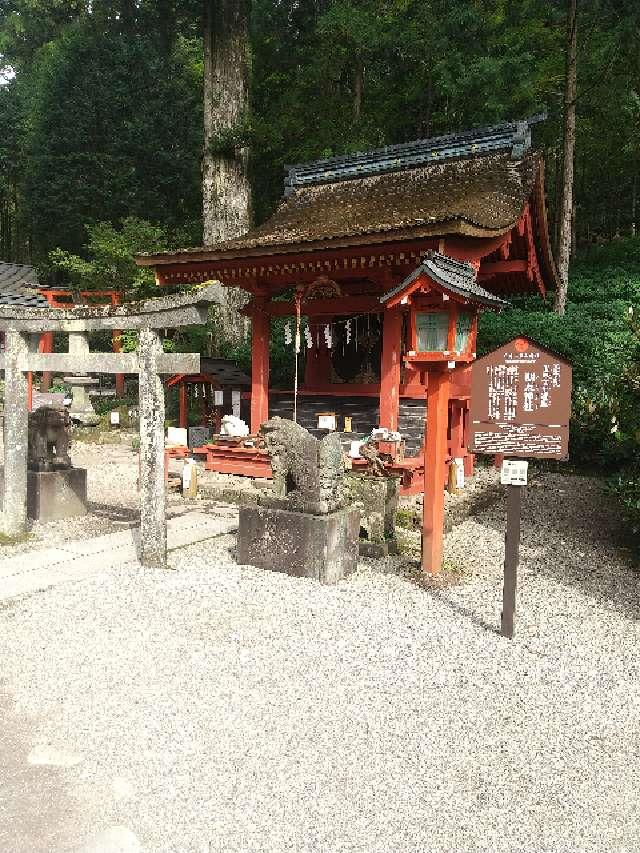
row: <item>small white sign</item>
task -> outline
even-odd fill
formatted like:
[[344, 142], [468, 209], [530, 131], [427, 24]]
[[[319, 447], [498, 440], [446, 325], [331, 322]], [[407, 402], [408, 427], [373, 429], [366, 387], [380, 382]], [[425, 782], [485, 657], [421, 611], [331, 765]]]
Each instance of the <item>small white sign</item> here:
[[120, 415], [119, 411], [111, 411], [110, 414], [110, 424], [113, 426], [119, 426], [120, 424]]
[[169, 427], [167, 431], [167, 442], [169, 445], [188, 446], [188, 434], [186, 428]]
[[456, 489], [465, 489], [464, 459], [461, 457], [456, 457], [454, 461], [456, 468]]
[[224, 390], [214, 390], [214, 402], [215, 406], [224, 406]]
[[527, 485], [528, 461], [524, 460], [504, 460], [501, 471], [501, 485], [515, 485], [522, 486]]
[[364, 442], [359, 440], [355, 440], [350, 442], [349, 457], [353, 459], [357, 459], [361, 458], [360, 452], [360, 448]]
[[318, 415], [318, 429], [337, 430], [337, 419], [335, 414], [325, 414], [323, 415]]
[[238, 390], [232, 390], [232, 413], [235, 417], [240, 418], [241, 396], [241, 392]]
[[183, 466], [182, 477], [182, 481], [183, 491], [186, 491], [188, 489], [191, 482], [192, 466], [192, 459], [186, 459]]

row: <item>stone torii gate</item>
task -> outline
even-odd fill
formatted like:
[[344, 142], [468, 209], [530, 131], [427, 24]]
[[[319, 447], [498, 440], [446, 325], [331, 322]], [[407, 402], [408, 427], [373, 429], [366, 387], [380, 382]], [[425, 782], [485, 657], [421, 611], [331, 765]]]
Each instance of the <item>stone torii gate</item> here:
[[[164, 443], [165, 402], [161, 374], [200, 373], [200, 355], [196, 353], [164, 353], [160, 329], [206, 323], [210, 303], [221, 303], [221, 286], [213, 285], [192, 294], [168, 296], [120, 306], [82, 306], [63, 310], [51, 308], [23, 308], [0, 305], [0, 331], [5, 332], [5, 353], [0, 358], [0, 367], [5, 373], [4, 462], [5, 466], [3, 511], [0, 520], [3, 533], [12, 536], [25, 532], [27, 525], [27, 463], [28, 441], [27, 372], [139, 373], [141, 530], [140, 543], [140, 559], [144, 566], [165, 567], [167, 554]], [[131, 353], [90, 353], [88, 337], [90, 331], [122, 328], [137, 330], [139, 335], [138, 350]], [[39, 335], [47, 332], [63, 332], [69, 335], [68, 353], [41, 353], [37, 351]]]

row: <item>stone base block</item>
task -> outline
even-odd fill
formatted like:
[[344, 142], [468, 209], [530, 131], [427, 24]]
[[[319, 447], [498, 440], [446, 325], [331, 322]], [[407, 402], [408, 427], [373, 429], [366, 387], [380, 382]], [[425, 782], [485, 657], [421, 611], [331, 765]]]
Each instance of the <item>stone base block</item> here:
[[[27, 514], [29, 519], [47, 522], [72, 517], [86, 515], [88, 511], [87, 504], [87, 470], [80, 467], [51, 472], [27, 471]], [[0, 502], [4, 491], [4, 469], [0, 469]]]
[[360, 511], [351, 507], [322, 516], [260, 506], [241, 506], [239, 516], [238, 547], [238, 559], [239, 563], [286, 573], [293, 576], [313, 578], [325, 584], [334, 584], [354, 571], [357, 565], [360, 522]]
[[87, 468], [68, 468], [63, 471], [27, 471], [27, 516], [35, 521], [57, 521], [61, 518], [72, 518], [77, 515], [87, 515]]
[[399, 547], [396, 539], [392, 539], [380, 542], [373, 542], [361, 539], [359, 543], [359, 550], [360, 556], [371, 558], [383, 558], [389, 556], [393, 556], [399, 554]]
[[87, 514], [87, 470], [82, 468], [72, 468], [66, 470], [50, 472], [28, 472], [27, 499], [27, 513], [29, 518], [45, 522], [83, 515]]
[[[87, 468], [67, 468], [62, 471], [27, 471], [27, 517], [35, 521], [57, 521], [62, 518], [72, 518], [78, 515], [86, 515], [88, 511], [87, 504]], [[0, 507], [4, 493], [4, 468], [0, 468]]]

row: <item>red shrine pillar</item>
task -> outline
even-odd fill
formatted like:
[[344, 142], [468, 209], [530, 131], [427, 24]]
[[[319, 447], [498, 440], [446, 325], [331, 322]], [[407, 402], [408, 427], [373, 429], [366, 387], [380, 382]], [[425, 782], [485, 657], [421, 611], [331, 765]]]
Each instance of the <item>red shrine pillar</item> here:
[[444, 523], [444, 468], [447, 451], [449, 387], [449, 375], [447, 370], [429, 370], [427, 374], [427, 410], [425, 438], [423, 518], [422, 547], [422, 569], [427, 572], [438, 573], [442, 566]]
[[[325, 389], [330, 382], [331, 372], [331, 355], [326, 345], [324, 334], [324, 325], [321, 319], [309, 317], [308, 321], [313, 343], [312, 349], [307, 349], [306, 357], [304, 383], [306, 388], [315, 389]], [[302, 346], [306, 345], [303, 337]]]
[[[125, 376], [121, 373], [115, 374], [116, 397], [122, 399], [125, 395]], [[112, 351], [119, 354], [122, 350], [122, 344], [121, 340], [122, 330], [112, 330]], [[117, 292], [111, 292], [111, 303], [113, 307], [122, 305], [121, 294]]]
[[[44, 353], [52, 353], [54, 340], [53, 336], [53, 332], [45, 332], [40, 335], [39, 346], [39, 352]], [[45, 392], [49, 391], [51, 384], [51, 371], [46, 371], [42, 373], [41, 390]]]
[[[125, 376], [121, 373], [115, 374], [116, 393], [116, 397], [122, 399], [125, 395]], [[112, 351], [115, 353], [120, 353], [122, 349], [121, 338], [122, 330], [112, 330]]]
[[184, 381], [179, 384], [178, 390], [179, 396], [179, 428], [188, 428], [188, 391], [186, 382]]
[[268, 419], [269, 350], [270, 330], [270, 316], [267, 309], [267, 298], [256, 298], [254, 310], [252, 316], [252, 374], [251, 397], [251, 417], [250, 432], [254, 435], [258, 432], [260, 425]]
[[397, 431], [398, 427], [399, 417], [401, 363], [402, 311], [398, 308], [384, 310], [383, 319], [383, 334], [381, 364], [380, 403], [380, 410], [379, 425], [393, 431]]

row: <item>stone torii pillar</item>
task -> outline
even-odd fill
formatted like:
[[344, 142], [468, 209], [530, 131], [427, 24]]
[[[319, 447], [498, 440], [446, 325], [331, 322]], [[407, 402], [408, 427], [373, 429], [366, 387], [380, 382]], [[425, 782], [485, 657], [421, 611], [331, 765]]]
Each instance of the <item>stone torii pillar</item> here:
[[5, 352], [4, 359], [5, 385], [4, 448], [5, 463], [4, 471], [3, 532], [9, 536], [16, 536], [24, 532], [26, 527], [27, 484], [28, 424], [27, 388], [28, 384], [27, 374], [20, 369], [20, 363], [29, 353], [29, 336], [16, 330], [7, 330], [5, 337]]
[[158, 371], [158, 361], [163, 352], [162, 341], [158, 330], [148, 328], [140, 330], [138, 350], [140, 362], [139, 385], [140, 437], [140, 481], [141, 517], [147, 520], [146, 524], [141, 524], [141, 553], [145, 555], [144, 564], [161, 567], [166, 565], [167, 544], [166, 523], [166, 506], [164, 441], [165, 401], [163, 384]]
[[[173, 354], [163, 352], [160, 329], [206, 323], [210, 303], [221, 301], [221, 287], [212, 286], [193, 294], [163, 297], [123, 306], [78, 307], [69, 309], [0, 307], [0, 330], [6, 333], [5, 355], [0, 358], [0, 369], [5, 369], [5, 478], [3, 512], [0, 519], [3, 532], [15, 536], [27, 528], [27, 458], [28, 444], [27, 373], [43, 371], [97, 373], [138, 373], [140, 393], [140, 456], [141, 530], [140, 560], [144, 566], [166, 567], [166, 500], [164, 470], [164, 392], [160, 374], [200, 373], [200, 354]], [[122, 327], [139, 331], [139, 347], [136, 353], [93, 353], [89, 351], [88, 334], [92, 330], [118, 329]], [[49, 331], [69, 333], [69, 353], [35, 353], [30, 345], [33, 337]]]

